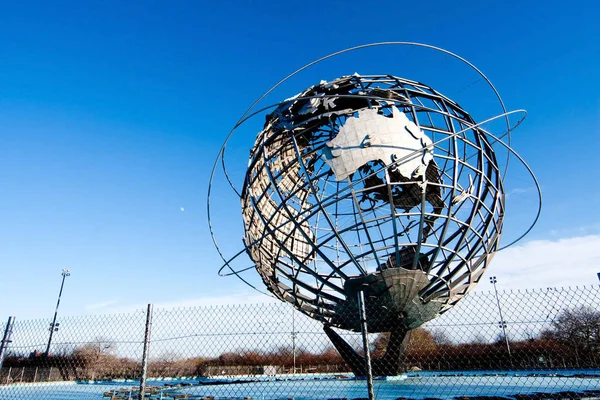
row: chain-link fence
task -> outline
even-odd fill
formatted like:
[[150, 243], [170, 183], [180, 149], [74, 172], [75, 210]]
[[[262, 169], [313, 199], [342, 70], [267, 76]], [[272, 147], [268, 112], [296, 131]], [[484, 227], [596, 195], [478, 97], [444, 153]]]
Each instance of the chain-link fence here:
[[[366, 352], [370, 353], [374, 373], [373, 392], [377, 399], [430, 399], [510, 397], [520, 399], [600, 397], [600, 286], [504, 292], [472, 293], [450, 311], [410, 332], [369, 333], [367, 349], [363, 345], [358, 309], [348, 314], [355, 331], [326, 327], [282, 303], [175, 309], [149, 309], [127, 314], [60, 318], [49, 346], [49, 320], [14, 321], [0, 326], [6, 353], [0, 373], [0, 399], [137, 399], [141, 396], [153, 399], [184, 398], [323, 399], [368, 398], [366, 375]], [[379, 311], [388, 319], [389, 315], [366, 300], [366, 326], [376, 330]]]

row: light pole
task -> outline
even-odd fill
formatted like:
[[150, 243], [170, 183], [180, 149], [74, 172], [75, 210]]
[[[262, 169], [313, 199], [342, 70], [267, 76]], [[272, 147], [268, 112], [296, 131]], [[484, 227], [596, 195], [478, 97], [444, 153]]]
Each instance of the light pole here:
[[492, 276], [491, 278], [490, 276], [490, 281], [493, 285], [494, 288], [497, 305], [499, 311], [500, 319], [499, 325], [502, 329], [503, 334], [505, 341], [508, 353], [512, 365], [512, 359], [509, 341], [506, 332], [506, 327], [507, 325], [503, 317], [501, 307], [497, 290], [496, 286], [497, 280], [496, 276]]
[[49, 355], [53, 334], [58, 328], [59, 324], [56, 322], [58, 310], [63, 289], [65, 280], [71, 274], [71, 270], [66, 268], [61, 270], [62, 280], [60, 289], [57, 302], [53, 320], [50, 325], [49, 332], [50, 330], [49, 338], [46, 350], [44, 354], [47, 358]]

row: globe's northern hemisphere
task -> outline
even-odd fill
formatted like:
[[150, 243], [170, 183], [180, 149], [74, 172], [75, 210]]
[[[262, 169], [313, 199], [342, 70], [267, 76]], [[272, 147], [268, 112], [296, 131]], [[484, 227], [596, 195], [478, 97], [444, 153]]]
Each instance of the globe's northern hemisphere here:
[[242, 192], [242, 205], [247, 251], [267, 288], [277, 297], [293, 304], [304, 313], [327, 324], [346, 329], [359, 330], [357, 296], [358, 290], [365, 290], [369, 331], [388, 332], [400, 325], [412, 330], [450, 308], [476, 284], [497, 248], [502, 230], [504, 193], [496, 155], [485, 133], [459, 105], [424, 84], [387, 75], [360, 76], [355, 74], [319, 84], [284, 102], [269, 114], [252, 150]]

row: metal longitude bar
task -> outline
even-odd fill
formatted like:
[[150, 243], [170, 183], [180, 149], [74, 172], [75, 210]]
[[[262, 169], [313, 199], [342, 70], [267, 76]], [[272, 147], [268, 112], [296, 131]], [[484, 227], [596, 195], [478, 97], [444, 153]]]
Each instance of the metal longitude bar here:
[[[352, 187], [351, 192], [353, 201], [356, 206], [357, 211], [363, 226], [365, 234], [372, 250], [372, 253], [378, 266], [382, 265], [378, 257], [377, 250], [374, 243], [372, 239], [363, 214], [358, 201], [355, 190]], [[348, 182], [351, 186], [352, 182], [349, 177]], [[367, 274], [365, 271], [365, 275]]]
[[[317, 205], [323, 212], [323, 216], [332, 229], [332, 233], [339, 239], [340, 243], [356, 267], [363, 275], [367, 275], [367, 272], [355, 258], [352, 252], [348, 247], [343, 239], [340, 237], [336, 227], [326, 211], [322, 203], [318, 203]], [[298, 162], [302, 172], [306, 178], [312, 193], [315, 199], [319, 198], [313, 182], [310, 175], [307, 171], [295, 137], [291, 136], [292, 141]], [[280, 194], [278, 188], [274, 185], [277, 193]], [[344, 275], [346, 274], [342, 273], [340, 274]], [[305, 233], [301, 230], [303, 234]]]
[[[301, 266], [303, 266], [300, 259], [292, 252], [285, 246], [283, 246], [280, 240], [276, 237], [275, 232], [269, 225], [262, 214], [258, 213], [259, 218], [260, 218], [269, 234], [272, 235], [276, 243], [280, 246], [283, 251], [287, 253], [291, 260], [297, 263]], [[342, 289], [328, 282], [327, 283], [329, 286], [340, 293], [344, 293]], [[309, 268], [305, 268], [305, 272], [314, 276], [318, 279], [318, 275], [313, 271]], [[323, 257], [322, 252], [315, 246], [315, 252]], [[254, 207], [257, 207], [253, 198], [250, 199]], [[295, 220], [292, 221], [296, 224], [298, 223]], [[337, 272], [337, 270], [332, 268], [333, 270]], [[281, 271], [278, 269], [279, 273]]]
[[[459, 161], [458, 156], [458, 150], [457, 137], [452, 135], [452, 140], [449, 144], [449, 150], [452, 146], [452, 152], [448, 151], [448, 155], [453, 157], [454, 161], [452, 182], [458, 182], [458, 165]], [[439, 246], [431, 258], [431, 261], [429, 267], [425, 272], [429, 274], [431, 271], [443, 246], [444, 240], [449, 224], [445, 223], [438, 241]], [[453, 202], [451, 201], [455, 196], [457, 185], [454, 185], [450, 191], [450, 200], [448, 203], [446, 218], [450, 218], [452, 216]], [[446, 117], [447, 119], [448, 131], [453, 133], [457, 130], [455, 130], [452, 117]], [[449, 114], [446, 104], [442, 101], [442, 105], [445, 111]]]
[[142, 370], [140, 380], [139, 400], [144, 400], [145, 398], [146, 380], [147, 376], [149, 353], [149, 348], [151, 331], [153, 304], [148, 304], [147, 311], [145, 329], [144, 344], [142, 360]]
[[[323, 258], [333, 270], [336, 270], [342, 277], [347, 278], [346, 274], [338, 268], [324, 255], [316, 244], [312, 242], [312, 241], [303, 228], [297, 221], [294, 215], [290, 211], [285, 198], [282, 194], [273, 176], [272, 172], [268, 166], [266, 158], [264, 160], [265, 163], [264, 167], [274, 192], [280, 200], [279, 208], [284, 210], [294, 225], [296, 230], [303, 236], [307, 243], [310, 243], [317, 254]], [[308, 173], [304, 170], [304, 166], [296, 144], [294, 140], [294, 147], [300, 162], [299, 164], [306, 176], [310, 179]], [[322, 210], [332, 229], [334, 227], [332, 223], [321, 204], [318, 204], [318, 208]], [[360, 270], [360, 266], [358, 263], [352, 256], [349, 249], [346, 250]], [[311, 187], [313, 194], [316, 198], [316, 191], [312, 185], [312, 181], [308, 180]], [[255, 209], [259, 208], [255, 205]], [[263, 153], [263, 157], [265, 157], [264, 152]], [[301, 266], [302, 264], [298, 261]]]

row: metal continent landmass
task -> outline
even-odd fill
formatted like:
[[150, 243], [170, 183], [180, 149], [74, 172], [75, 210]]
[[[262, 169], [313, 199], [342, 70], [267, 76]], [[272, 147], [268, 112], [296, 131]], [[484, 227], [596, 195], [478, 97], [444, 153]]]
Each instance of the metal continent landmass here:
[[416, 178], [424, 176], [428, 164], [433, 158], [432, 141], [423, 131], [402, 112], [392, 105], [392, 116], [388, 117], [378, 113], [377, 109], [362, 109], [358, 111], [358, 116], [348, 118], [334, 139], [327, 143], [325, 150], [325, 159], [334, 173], [338, 182], [346, 179], [360, 167], [371, 161], [380, 160], [388, 167], [397, 161], [396, 167], [400, 174], [407, 178]]

